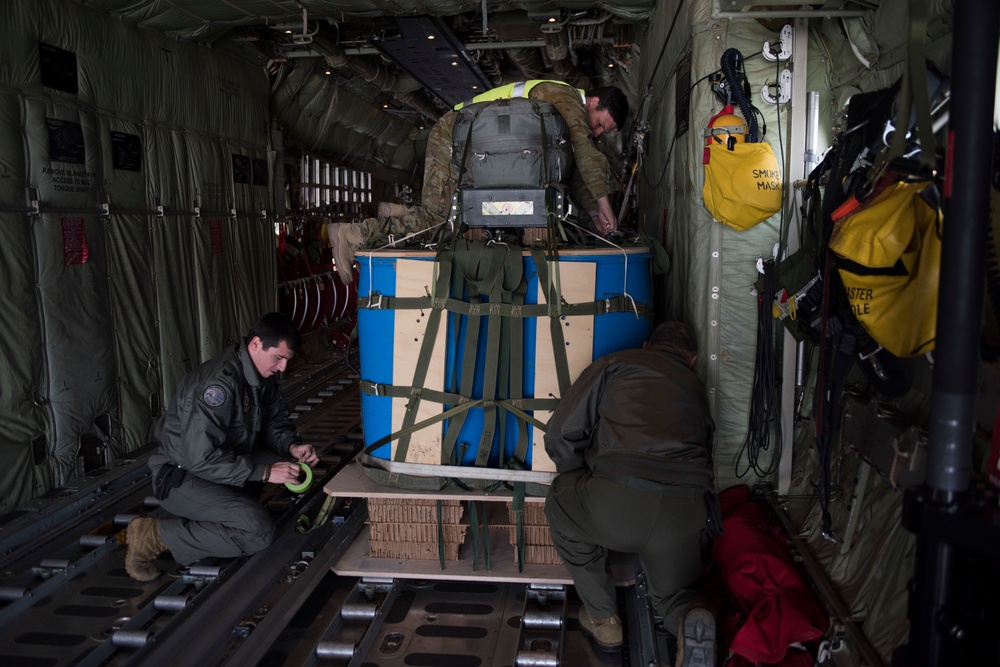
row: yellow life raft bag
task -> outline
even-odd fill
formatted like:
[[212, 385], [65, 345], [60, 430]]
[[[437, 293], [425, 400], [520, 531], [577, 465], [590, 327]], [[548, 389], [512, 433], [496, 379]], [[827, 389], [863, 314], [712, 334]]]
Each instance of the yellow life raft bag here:
[[918, 356], [934, 349], [941, 247], [940, 227], [942, 219], [935, 186], [930, 182], [897, 182], [889, 185], [866, 203], [859, 206], [857, 200], [850, 199], [833, 213], [834, 226], [829, 247], [836, 255], [836, 265], [854, 315], [878, 344], [898, 357]]
[[748, 143], [745, 139], [746, 130], [744, 120], [734, 113], [733, 105], [726, 105], [718, 115], [712, 117], [706, 130], [706, 142], [703, 159], [705, 170], [703, 196], [706, 207], [716, 220], [741, 231], [749, 228], [765, 220], [780, 210], [782, 202], [781, 174], [771, 146], [768, 142]]

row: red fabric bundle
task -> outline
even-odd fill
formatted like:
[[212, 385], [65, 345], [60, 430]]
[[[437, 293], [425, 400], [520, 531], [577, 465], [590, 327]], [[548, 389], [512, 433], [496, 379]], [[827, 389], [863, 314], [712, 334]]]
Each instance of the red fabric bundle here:
[[828, 618], [805, 585], [794, 565], [787, 545], [779, 530], [769, 522], [764, 511], [758, 504], [749, 501], [748, 487], [733, 487], [720, 494], [724, 534], [713, 541], [712, 553], [724, 583], [731, 594], [735, 609], [720, 625], [720, 634], [729, 638], [729, 650], [736, 656], [726, 665], [781, 665], [785, 667], [812, 666], [812, 658], [804, 651], [787, 651], [793, 645], [806, 643], [822, 637], [828, 624]]

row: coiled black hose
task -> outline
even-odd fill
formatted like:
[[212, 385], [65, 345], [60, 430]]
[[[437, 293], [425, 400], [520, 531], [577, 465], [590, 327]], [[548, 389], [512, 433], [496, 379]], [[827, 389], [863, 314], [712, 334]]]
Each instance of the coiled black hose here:
[[759, 143], [758, 127], [755, 110], [750, 101], [746, 85], [746, 76], [741, 71], [744, 58], [739, 50], [734, 48], [729, 48], [723, 53], [720, 63], [722, 71], [733, 97], [740, 109], [747, 125], [746, 142], [751, 143]]

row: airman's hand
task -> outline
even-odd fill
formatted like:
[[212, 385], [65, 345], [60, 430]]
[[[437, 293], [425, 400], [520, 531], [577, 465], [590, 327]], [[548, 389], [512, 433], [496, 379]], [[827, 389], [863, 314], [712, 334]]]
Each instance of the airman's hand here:
[[289, 483], [295, 484], [299, 482], [299, 476], [302, 471], [301, 467], [297, 463], [287, 462], [280, 462], [271, 464], [270, 471], [267, 482], [276, 484]]
[[608, 197], [604, 196], [597, 200], [598, 210], [598, 214], [595, 223], [600, 233], [605, 236], [613, 232], [617, 229], [617, 221], [616, 216], [612, 208]]
[[313, 445], [309, 444], [298, 444], [292, 446], [290, 449], [291, 456], [297, 460], [305, 463], [310, 466], [316, 465], [319, 461], [319, 457]]

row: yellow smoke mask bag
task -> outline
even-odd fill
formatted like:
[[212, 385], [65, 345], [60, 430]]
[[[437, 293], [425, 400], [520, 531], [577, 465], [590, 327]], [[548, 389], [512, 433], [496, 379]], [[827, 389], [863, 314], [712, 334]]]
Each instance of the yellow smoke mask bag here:
[[733, 114], [714, 116], [707, 130], [703, 161], [705, 168], [703, 195], [705, 206], [715, 219], [738, 230], [745, 230], [765, 220], [780, 210], [782, 203], [781, 175], [776, 158], [769, 143], [746, 143], [743, 119]]

